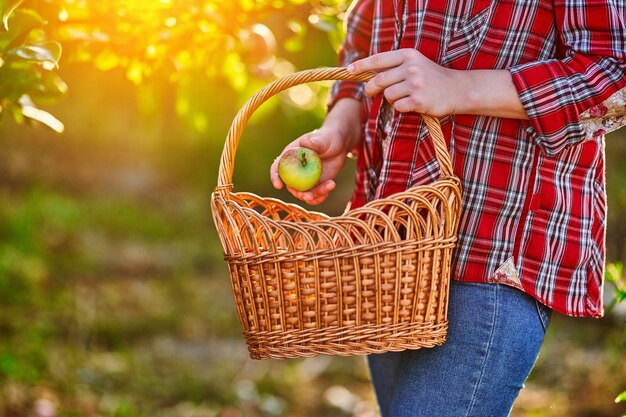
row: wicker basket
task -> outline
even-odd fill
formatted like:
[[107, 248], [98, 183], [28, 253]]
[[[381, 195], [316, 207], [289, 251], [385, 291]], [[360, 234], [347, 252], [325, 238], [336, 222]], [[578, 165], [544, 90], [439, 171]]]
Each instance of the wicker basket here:
[[454, 176], [447, 148], [437, 118], [423, 116], [432, 137], [441, 170], [440, 178], [430, 185], [418, 186], [384, 199], [377, 200], [337, 217], [331, 217], [271, 198], [263, 198], [250, 193], [231, 191], [235, 150], [244, 127], [254, 111], [266, 100], [280, 91], [305, 82], [345, 79], [366, 81], [372, 74], [353, 77], [340, 67], [298, 72], [272, 82], [250, 99], [235, 117], [227, 137], [220, 163], [218, 184], [212, 195], [212, 213], [229, 268], [236, 306], [252, 359], [308, 357], [320, 354], [339, 355], [367, 354], [435, 346], [444, 343], [447, 329], [447, 309], [451, 255], [455, 244], [461, 201], [460, 180]]

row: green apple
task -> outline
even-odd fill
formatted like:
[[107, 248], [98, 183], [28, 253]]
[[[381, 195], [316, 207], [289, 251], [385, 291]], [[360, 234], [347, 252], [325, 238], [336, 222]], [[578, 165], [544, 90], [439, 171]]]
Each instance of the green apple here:
[[288, 186], [299, 191], [307, 191], [314, 187], [318, 182], [322, 172], [322, 164], [319, 155], [314, 151], [310, 149], [302, 147], [294, 147], [285, 151], [280, 158], [278, 166], [278, 173], [282, 181]]

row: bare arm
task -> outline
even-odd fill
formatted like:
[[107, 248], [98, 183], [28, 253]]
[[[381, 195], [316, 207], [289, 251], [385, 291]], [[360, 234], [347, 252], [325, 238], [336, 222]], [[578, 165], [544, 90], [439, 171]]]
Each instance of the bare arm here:
[[517, 119], [528, 119], [528, 116], [519, 98], [518, 93], [513, 83], [509, 70], [470, 70], [468, 71], [455, 71], [458, 81], [460, 97], [464, 98], [458, 105], [455, 113], [490, 116]]
[[367, 95], [374, 95], [382, 92], [387, 100], [400, 112], [408, 112], [413, 111], [438, 116], [444, 116], [450, 114], [468, 114], [523, 119], [528, 118], [520, 100], [510, 74], [507, 70], [455, 70], [443, 67], [430, 60], [414, 49], [403, 49], [373, 55], [355, 62], [348, 67], [348, 71], [354, 74], [370, 71], [379, 73], [366, 84], [365, 91]]

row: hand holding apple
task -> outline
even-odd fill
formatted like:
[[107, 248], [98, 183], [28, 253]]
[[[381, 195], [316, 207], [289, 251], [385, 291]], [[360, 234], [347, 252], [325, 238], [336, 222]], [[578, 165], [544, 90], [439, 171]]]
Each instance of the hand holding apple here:
[[282, 181], [289, 187], [301, 192], [308, 191], [316, 185], [322, 173], [322, 164], [319, 155], [314, 151], [308, 148], [302, 147], [294, 147], [288, 149], [281, 155], [278, 165], [278, 174]]
[[[345, 152], [338, 152], [336, 148], [340, 138], [334, 130], [323, 127], [315, 131], [305, 134], [288, 145], [274, 162], [270, 170], [271, 180], [275, 188], [280, 189], [286, 185], [289, 192], [299, 199], [311, 205], [319, 204], [325, 200], [328, 195], [335, 187], [334, 179], [344, 165], [346, 157]], [[298, 185], [295, 180], [304, 175], [307, 168], [301, 166], [297, 151], [304, 148], [318, 155], [320, 175], [313, 184]], [[285, 169], [290, 161], [291, 169]], [[281, 170], [281, 160], [283, 165]], [[289, 171], [285, 176], [285, 171]]]
[[[346, 98], [339, 101], [328, 114], [324, 123], [319, 129], [301, 136], [285, 147], [280, 157], [275, 160], [270, 169], [270, 177], [273, 185], [277, 190], [286, 185], [289, 192], [297, 198], [311, 205], [321, 204], [325, 200], [336, 185], [334, 180], [344, 166], [348, 153], [356, 147], [360, 138], [360, 101]], [[279, 168], [281, 157], [293, 148], [307, 148], [318, 154], [321, 164], [321, 175], [315, 184], [309, 189], [301, 192], [290, 184], [288, 179], [281, 179]]]

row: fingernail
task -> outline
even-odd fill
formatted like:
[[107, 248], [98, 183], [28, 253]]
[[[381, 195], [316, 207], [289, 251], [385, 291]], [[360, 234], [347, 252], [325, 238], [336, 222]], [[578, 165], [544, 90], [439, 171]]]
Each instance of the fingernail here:
[[347, 71], [350, 72], [354, 72], [355, 68], [354, 64], [349, 64], [347, 68]]

